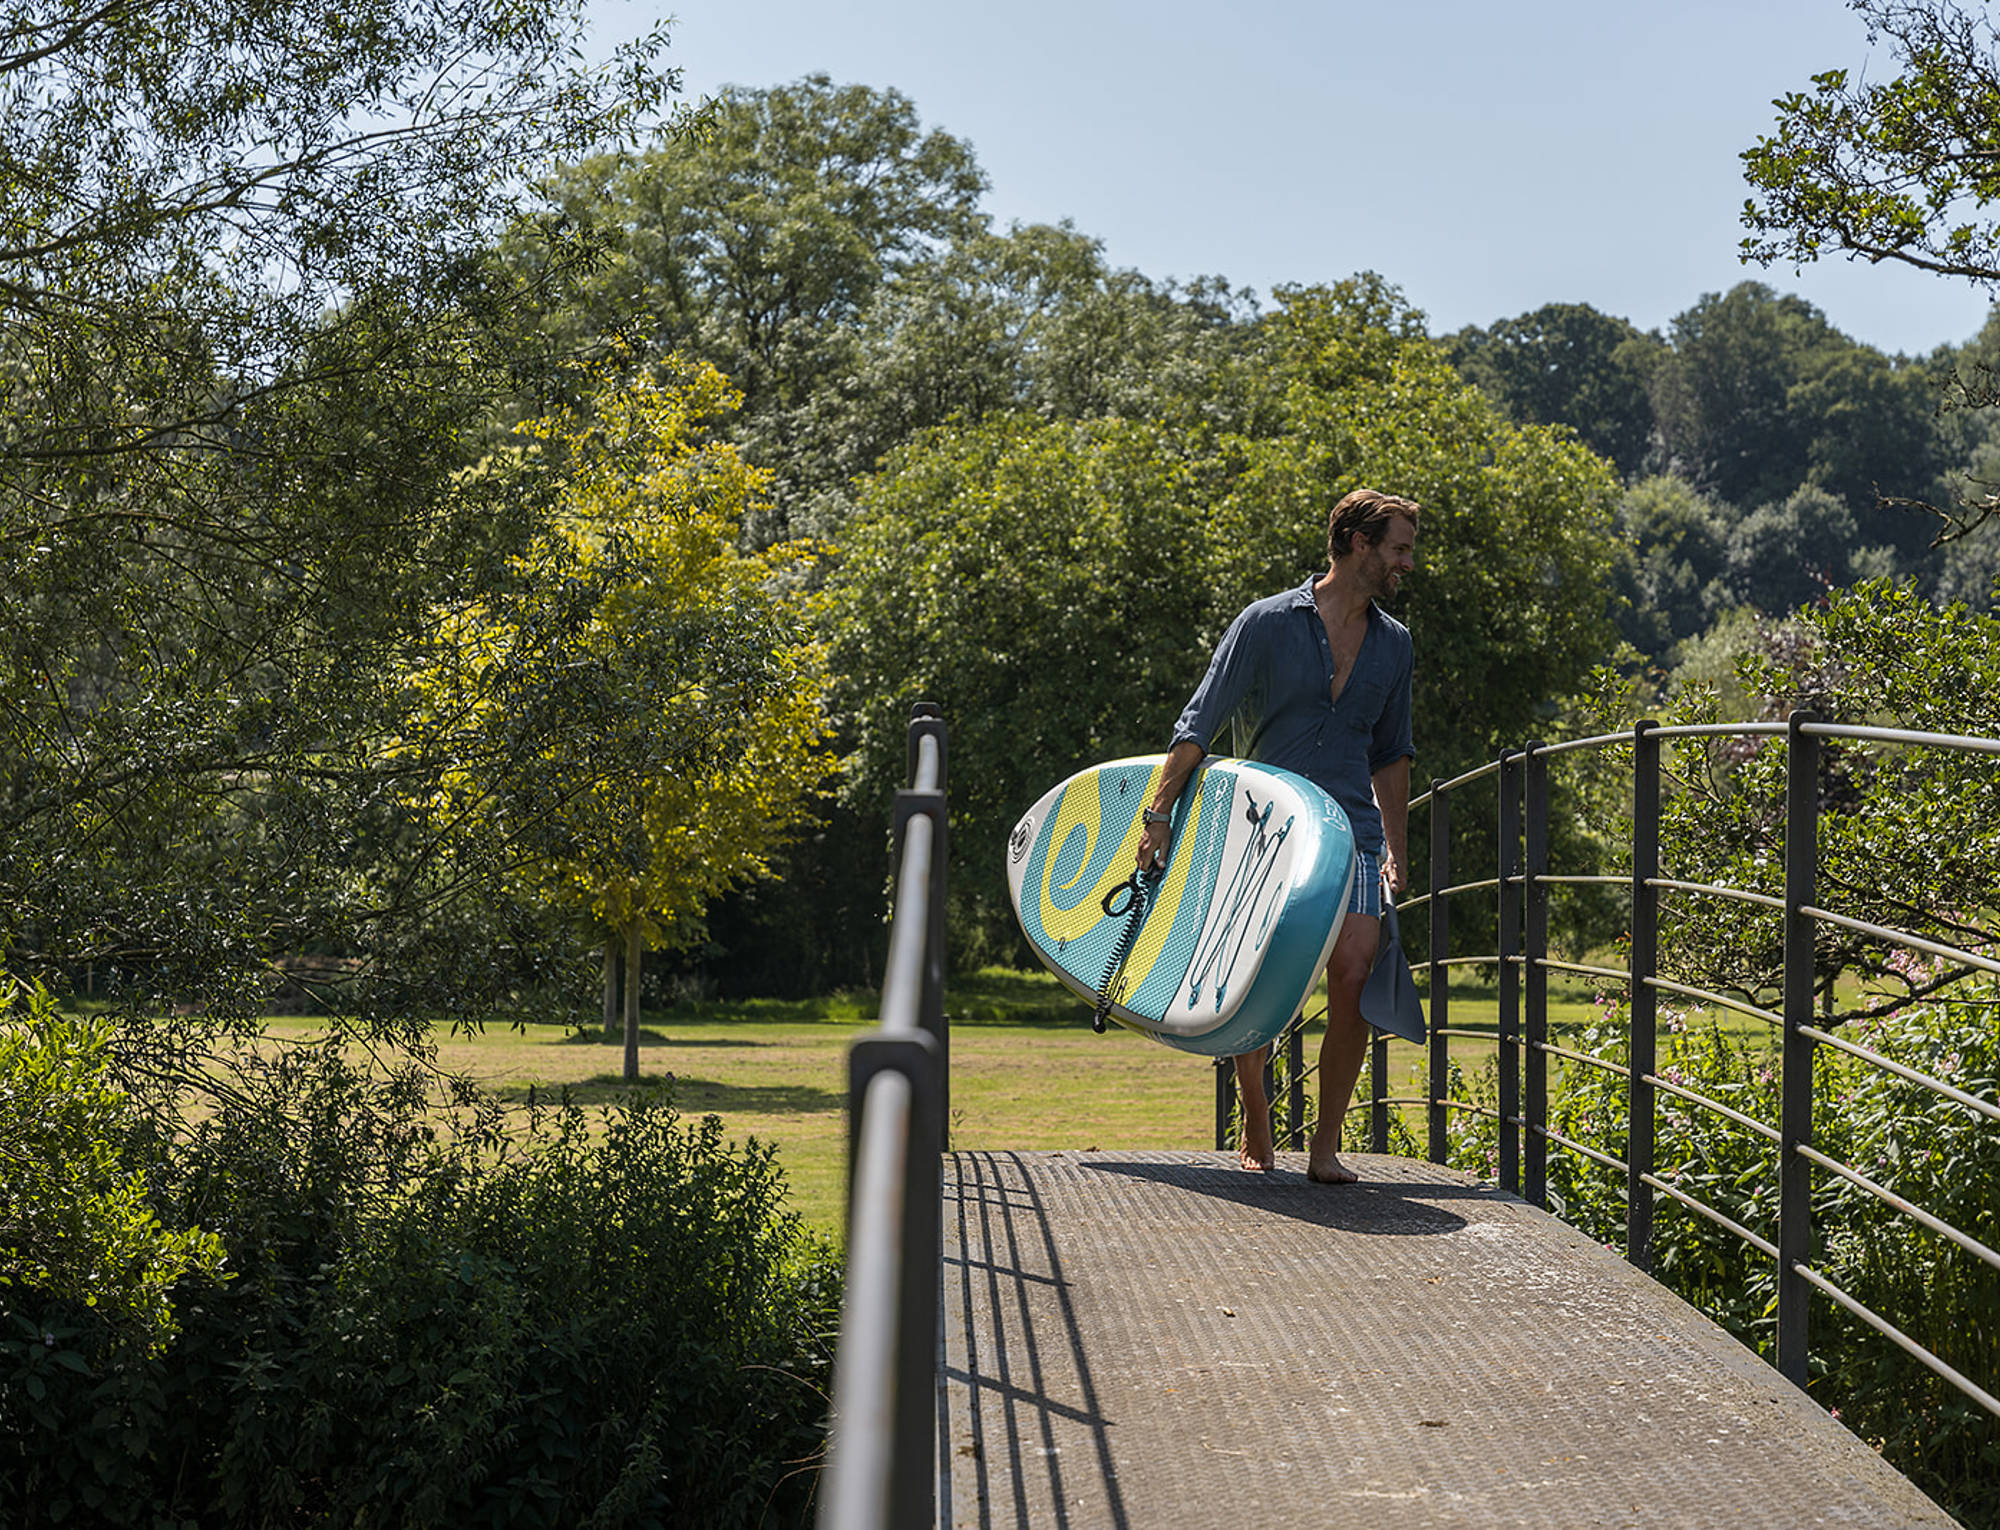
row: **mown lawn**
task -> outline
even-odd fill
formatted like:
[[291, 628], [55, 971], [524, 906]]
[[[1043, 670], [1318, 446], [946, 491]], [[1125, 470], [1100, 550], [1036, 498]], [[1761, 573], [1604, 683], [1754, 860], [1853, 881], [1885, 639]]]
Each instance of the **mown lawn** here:
[[[1116, 1028], [1101, 1037], [1090, 1030], [1087, 1009], [1043, 974], [989, 970], [952, 978], [946, 1003], [951, 1019], [951, 1144], [955, 1149], [1208, 1147], [1213, 1135], [1213, 1067], [1209, 1060], [1175, 1051]], [[667, 1084], [676, 1107], [688, 1116], [718, 1115], [730, 1137], [772, 1143], [787, 1176], [794, 1207], [808, 1224], [837, 1237], [842, 1219], [846, 1130], [845, 1070], [848, 1046], [873, 1023], [874, 995], [844, 994], [808, 1002], [713, 1002], [644, 1014], [641, 1068], [648, 1088]], [[513, 1103], [568, 1094], [582, 1104], [601, 1104], [624, 1098], [621, 1040], [534, 1025], [440, 1040], [440, 1060]], [[1454, 980], [1452, 1028], [1483, 1034], [1453, 1038], [1453, 1057], [1475, 1078], [1492, 1060], [1498, 1000], [1494, 988]], [[1576, 1032], [1594, 1018], [1590, 987], [1551, 984], [1551, 1027], [1557, 1035]], [[1396, 1041], [1391, 1047], [1391, 1094], [1413, 1094], [1422, 1049]], [[280, 1030], [307, 1030], [308, 1021], [275, 1021]], [[1421, 1135], [1421, 1111], [1406, 1114]]]

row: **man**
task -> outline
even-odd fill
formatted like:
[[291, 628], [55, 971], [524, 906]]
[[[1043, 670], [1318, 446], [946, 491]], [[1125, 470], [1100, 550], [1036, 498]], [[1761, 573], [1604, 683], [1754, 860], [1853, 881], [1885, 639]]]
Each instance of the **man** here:
[[[1384, 888], [1392, 898], [1406, 888], [1406, 825], [1412, 755], [1410, 699], [1413, 647], [1409, 631], [1377, 606], [1412, 569], [1419, 506], [1410, 500], [1361, 488], [1344, 497], [1329, 515], [1328, 571], [1297, 589], [1249, 605], [1230, 626], [1179, 722], [1138, 850], [1139, 869], [1151, 870], [1167, 859], [1171, 809], [1224, 724], [1234, 718], [1239, 754], [1305, 775], [1339, 802], [1354, 828], [1358, 860], [1349, 908], [1328, 963], [1328, 1016], [1320, 1058], [1321, 1108], [1309, 1151], [1308, 1177], [1323, 1183], [1352, 1183], [1357, 1176], [1339, 1160], [1342, 1126], [1366, 1050], [1368, 1031], [1359, 1003], [1377, 951]], [[1244, 1111], [1240, 1161], [1247, 1170], [1269, 1171], [1275, 1155], [1269, 1108], [1263, 1081], [1266, 1048], [1234, 1058]]]

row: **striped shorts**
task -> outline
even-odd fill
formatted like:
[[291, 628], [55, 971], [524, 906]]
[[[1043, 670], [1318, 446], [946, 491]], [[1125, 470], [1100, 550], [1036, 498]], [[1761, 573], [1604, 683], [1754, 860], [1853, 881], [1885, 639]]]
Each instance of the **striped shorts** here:
[[1357, 848], [1354, 878], [1347, 911], [1354, 914], [1379, 918], [1383, 912], [1381, 869], [1380, 861], [1375, 855]]

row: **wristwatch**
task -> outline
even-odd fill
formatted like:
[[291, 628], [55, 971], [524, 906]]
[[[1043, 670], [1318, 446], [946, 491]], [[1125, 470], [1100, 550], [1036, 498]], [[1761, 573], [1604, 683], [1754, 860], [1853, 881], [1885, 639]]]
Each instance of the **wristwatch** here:
[[1146, 825], [1171, 824], [1171, 814], [1167, 812], [1159, 812], [1148, 808], [1143, 811], [1143, 820]]

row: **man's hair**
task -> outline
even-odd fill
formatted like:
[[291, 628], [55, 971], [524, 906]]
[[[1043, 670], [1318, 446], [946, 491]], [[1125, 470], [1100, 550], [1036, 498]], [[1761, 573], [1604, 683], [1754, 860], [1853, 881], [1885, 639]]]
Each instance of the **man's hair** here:
[[1419, 520], [1420, 506], [1412, 500], [1364, 488], [1352, 491], [1341, 499], [1331, 512], [1328, 528], [1328, 552], [1330, 560], [1337, 560], [1351, 553], [1355, 534], [1360, 533], [1370, 546], [1378, 546], [1386, 534], [1390, 520], [1400, 516], [1414, 524]]

